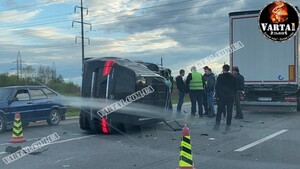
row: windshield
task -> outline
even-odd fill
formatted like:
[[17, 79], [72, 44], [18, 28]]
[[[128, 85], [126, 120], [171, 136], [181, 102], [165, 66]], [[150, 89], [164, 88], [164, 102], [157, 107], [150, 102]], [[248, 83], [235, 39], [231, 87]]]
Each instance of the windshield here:
[[0, 88], [0, 100], [3, 101], [4, 101], [10, 96], [12, 89], [6, 88]]

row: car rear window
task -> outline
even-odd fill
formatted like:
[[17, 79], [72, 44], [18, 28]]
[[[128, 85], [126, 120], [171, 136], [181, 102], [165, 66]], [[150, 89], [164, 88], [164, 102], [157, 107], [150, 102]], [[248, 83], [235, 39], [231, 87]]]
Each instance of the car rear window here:
[[47, 98], [47, 97], [44, 92], [40, 89], [30, 89], [29, 92], [30, 90], [30, 95], [32, 99], [43, 99]]
[[46, 95], [50, 98], [57, 96], [57, 94], [50, 90], [46, 88], [41, 89], [43, 90]]

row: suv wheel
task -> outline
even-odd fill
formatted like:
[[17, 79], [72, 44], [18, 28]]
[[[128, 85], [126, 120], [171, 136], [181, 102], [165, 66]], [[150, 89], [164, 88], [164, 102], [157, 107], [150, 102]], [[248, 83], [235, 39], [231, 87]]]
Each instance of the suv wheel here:
[[6, 122], [4, 118], [4, 116], [3, 118], [0, 114], [0, 133], [3, 133], [6, 129], [7, 125], [6, 127]]
[[59, 124], [61, 117], [60, 118], [60, 113], [58, 109], [52, 109], [49, 115], [49, 118], [47, 120], [48, 125], [53, 126], [55, 126]]

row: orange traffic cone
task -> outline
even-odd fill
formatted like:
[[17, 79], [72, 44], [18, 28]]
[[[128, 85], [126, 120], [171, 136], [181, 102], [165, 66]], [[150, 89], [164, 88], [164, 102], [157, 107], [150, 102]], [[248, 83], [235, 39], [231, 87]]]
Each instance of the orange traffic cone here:
[[14, 117], [14, 123], [12, 137], [10, 140], [11, 143], [18, 143], [25, 142], [26, 140], [23, 136], [23, 132], [21, 118], [20, 114], [17, 112]]
[[195, 169], [193, 164], [192, 155], [192, 149], [191, 142], [190, 133], [189, 129], [186, 124], [185, 125], [182, 130], [182, 136], [180, 150], [179, 168], [176, 169]]

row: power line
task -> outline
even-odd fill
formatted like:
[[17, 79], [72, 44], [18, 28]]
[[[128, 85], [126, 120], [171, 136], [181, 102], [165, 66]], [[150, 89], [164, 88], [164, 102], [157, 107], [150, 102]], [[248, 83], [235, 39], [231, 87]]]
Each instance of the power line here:
[[[111, 16], [113, 15], [122, 13], [127, 12], [131, 12], [147, 9], [156, 8], [165, 6], [170, 5], [182, 5], [180, 4], [191, 2], [196, 0], [185, 0], [183, 1], [174, 2], [170, 3], [167, 3], [159, 5], [146, 7], [134, 9], [129, 10], [125, 10], [118, 12], [113, 13], [105, 15], [101, 15], [104, 16]], [[99, 14], [101, 13], [97, 13], [95, 14]], [[113, 9], [115, 9], [114, 7]], [[92, 9], [91, 11], [93, 11]]]
[[8, 11], [12, 10], [25, 8], [37, 6], [48, 4], [55, 3], [55, 2], [64, 1], [62, 0], [54, 0], [50, 1], [41, 3], [31, 4], [17, 7], [5, 9], [0, 10], [0, 12]]
[[[192, 7], [180, 9], [167, 11], [162, 12], [158, 12], [154, 14], [149, 14], [151, 15], [155, 15], [165, 13], [175, 12], [182, 11], [190, 9], [193, 9], [203, 7], [209, 6], [222, 4], [227, 3], [239, 1], [241, 0], [233, 0], [231, 1], [227, 1], [216, 3], [209, 4], [205, 5]], [[73, 19], [65, 19], [63, 20], [54, 21], [48, 22], [40, 23], [28, 25], [21, 25], [14, 27], [8, 27], [5, 29], [11, 29], [27, 27], [37, 26], [44, 25], [60, 23], [65, 22], [71, 21]], [[148, 17], [146, 16], [148, 15], [142, 15], [144, 16], [139, 16], [131, 17], [128, 19], [137, 18]], [[104, 15], [95, 15], [91, 17], [102, 16], [106, 16]], [[147, 7], [147, 9], [151, 8], [152, 7]], [[113, 20], [107, 20], [110, 21], [115, 21]], [[98, 23], [100, 22], [96, 22], [94, 23]], [[141, 9], [143, 8], [138, 8]], [[155, 7], [157, 7], [156, 5]], [[125, 10], [124, 12], [126, 12]]]
[[[154, 15], [168, 13], [176, 12], [192, 9], [204, 7], [216, 5], [227, 3], [239, 1], [241, 0], [233, 0], [231, 1], [227, 1], [215, 3], [204, 5], [197, 6], [185, 8], [173, 10], [166, 11], [153, 13], [153, 14], [144, 15], [140, 16], [128, 17], [127, 20], [129, 19], [140, 18], [146, 17], [150, 15]], [[143, 9], [147, 9], [145, 8], [140, 8], [138, 9], [137, 10]], [[116, 21], [114, 20], [107, 20], [110, 21]], [[96, 22], [92, 24], [98, 23], [100, 22]], [[94, 16], [98, 16], [100, 15], [96, 15]], [[149, 6], [148, 8], [150, 8]]]

